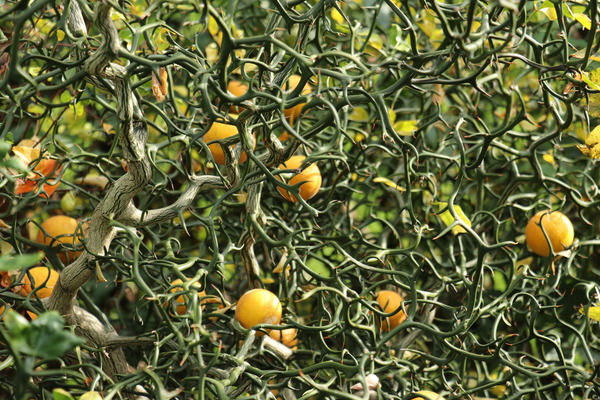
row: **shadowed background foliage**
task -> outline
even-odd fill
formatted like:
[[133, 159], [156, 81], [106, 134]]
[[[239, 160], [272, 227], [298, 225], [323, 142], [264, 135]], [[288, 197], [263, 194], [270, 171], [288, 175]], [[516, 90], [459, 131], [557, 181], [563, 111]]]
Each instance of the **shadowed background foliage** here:
[[[149, 128], [148, 151], [153, 179], [134, 202], [141, 211], [169, 206], [181, 196], [193, 174], [222, 176], [224, 190], [202, 191], [175, 220], [138, 228], [123, 226], [101, 263], [106, 282], [88, 282], [79, 293], [79, 304], [125, 337], [138, 337], [137, 346], [124, 346], [131, 373], [111, 381], [102, 371], [91, 349], [50, 355], [20, 350], [14, 323], [1, 328], [0, 393], [42, 399], [97, 391], [107, 398], [136, 392], [154, 399], [216, 399], [275, 398], [322, 399], [361, 398], [351, 387], [370, 374], [378, 375], [377, 399], [410, 399], [418, 390], [432, 390], [449, 399], [596, 399], [600, 394], [598, 323], [579, 312], [599, 301], [599, 162], [587, 155], [594, 145], [587, 138], [600, 116], [596, 1], [257, 1], [136, 1], [111, 4], [122, 48], [114, 61], [125, 67]], [[53, 195], [15, 194], [7, 150], [0, 193], [3, 251], [8, 254], [48, 253], [42, 263], [59, 271], [64, 267], [56, 252], [35, 243], [31, 231], [50, 215], [67, 214], [85, 222], [103, 196], [104, 189], [124, 174], [115, 101], [110, 84], [84, 73], [83, 64], [103, 41], [93, 20], [95, 1], [6, 2], [0, 10], [0, 138], [10, 145], [35, 137], [46, 155], [60, 162], [60, 186]], [[252, 286], [270, 289], [283, 302], [283, 325], [298, 328], [299, 346], [288, 359], [239, 326], [232, 316], [236, 300]], [[543, 258], [526, 249], [524, 234], [528, 218], [545, 209], [562, 210], [574, 223], [576, 242], [565, 254]], [[323, 184], [315, 198], [294, 203], [284, 200], [277, 190], [280, 163], [293, 154], [302, 154], [322, 172]], [[239, 144], [223, 166], [216, 164], [202, 138], [214, 122], [234, 124], [242, 134], [229, 144]], [[383, 288], [403, 294], [407, 320], [389, 332], [379, 328], [383, 314], [373, 297]], [[170, 283], [177, 278], [195, 279], [214, 301], [201, 306], [192, 289], [186, 313], [175, 313]], [[0, 301], [18, 311], [43, 309], [34, 295], [23, 299], [9, 286], [0, 290]], [[67, 18], [76, 3], [81, 9], [87, 31], [75, 31]], [[226, 92], [230, 81], [242, 81], [249, 87], [243, 96]], [[287, 84], [292, 74], [302, 77], [295, 91]], [[242, 148], [248, 156], [244, 163], [235, 161]]]

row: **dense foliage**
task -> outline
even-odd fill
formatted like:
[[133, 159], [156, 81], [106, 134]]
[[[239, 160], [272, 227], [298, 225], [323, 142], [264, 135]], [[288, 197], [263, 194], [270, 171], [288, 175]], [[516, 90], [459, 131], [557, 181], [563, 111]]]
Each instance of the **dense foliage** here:
[[[73, 254], [36, 240], [40, 224], [51, 216], [66, 214], [85, 223], [111, 186], [129, 170], [120, 143], [119, 104], [109, 79], [88, 74], [84, 65], [105, 41], [93, 17], [101, 0], [35, 0], [29, 3], [8, 1], [0, 7], [0, 187], [3, 286], [0, 302], [25, 316], [11, 315], [0, 327], [0, 394], [21, 398], [75, 397], [94, 390], [107, 398], [134, 393], [142, 398], [225, 399], [274, 397], [334, 399], [363, 397], [351, 387], [373, 373], [379, 378], [378, 399], [410, 399], [418, 390], [432, 390], [449, 399], [594, 399], [600, 397], [600, 331], [592, 313], [600, 296], [599, 171], [591, 134], [599, 114], [598, 1], [278, 1], [153, 1], [110, 2], [122, 47], [113, 62], [123, 66], [147, 124], [151, 180], [133, 201], [142, 212], [176, 204], [195, 176], [220, 176], [223, 189], [203, 190], [173, 219], [150, 225], [127, 225], [114, 220], [119, 232], [103, 256], [97, 256], [98, 274], [80, 289], [77, 303], [124, 337], [129, 374], [110, 377], [103, 370], [95, 349], [83, 344], [67, 330], [55, 340], [63, 344], [59, 352], [36, 351], [37, 331], [62, 324], [55, 312], [27, 322], [45, 307], [35, 294], [17, 293], [26, 267], [37, 263], [63, 271]], [[282, 326], [298, 328], [299, 344], [290, 357], [241, 327], [234, 317], [235, 303], [248, 289], [261, 286], [277, 294], [283, 306]], [[573, 221], [576, 239], [573, 245], [544, 259], [525, 246], [525, 226], [534, 213], [558, 209]], [[292, 203], [276, 189], [298, 191], [280, 180], [291, 172], [278, 166], [295, 153], [307, 156], [305, 164], [317, 164], [324, 181], [316, 197]], [[380, 328], [384, 315], [374, 298], [383, 289], [402, 293], [407, 319], [389, 332]], [[225, 165], [217, 164], [202, 136], [217, 122], [235, 125], [240, 132], [224, 145]], [[24, 163], [9, 149], [27, 138], [32, 151]], [[242, 96], [226, 92], [229, 81], [243, 81], [249, 88]], [[77, 29], [68, 15], [80, 7], [87, 30]], [[201, 283], [176, 293], [171, 283], [177, 278]], [[180, 311], [174, 298], [186, 292], [187, 308]], [[301, 76], [299, 86], [286, 85], [293, 74]], [[299, 105], [302, 111], [290, 117], [289, 108]], [[248, 158], [238, 163], [242, 149]]]

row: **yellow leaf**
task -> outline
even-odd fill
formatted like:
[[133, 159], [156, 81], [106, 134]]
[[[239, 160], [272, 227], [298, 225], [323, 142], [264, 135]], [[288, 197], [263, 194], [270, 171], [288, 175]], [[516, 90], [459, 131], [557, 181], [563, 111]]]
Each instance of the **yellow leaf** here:
[[102, 400], [102, 397], [99, 392], [94, 391], [90, 391], [88, 392], [87, 392], [82, 395], [81, 396], [79, 400]]
[[56, 31], [58, 40], [61, 41], [63, 40], [65, 36], [65, 32], [63, 30], [59, 29]]
[[208, 27], [209, 32], [217, 44], [221, 44], [223, 35], [219, 26], [215, 18], [211, 16], [209, 16]]
[[331, 11], [331, 16], [336, 22], [340, 24], [344, 24], [345, 22], [345, 20], [343, 16], [336, 8], [332, 8]]
[[[454, 217], [449, 209], [438, 215], [445, 225], [448, 226], [452, 225], [455, 221]], [[454, 204], [454, 210], [460, 219], [465, 224], [469, 227], [471, 227], [471, 222], [469, 218], [465, 214], [460, 206]], [[461, 225], [457, 225], [452, 228], [452, 234], [466, 233], [466, 231]], [[447, 202], [442, 202], [438, 203], [439, 211], [447, 206]]]
[[368, 121], [369, 117], [369, 114], [367, 110], [363, 107], [355, 107], [350, 115], [349, 114], [350, 119], [357, 121], [364, 122]]
[[586, 137], [585, 141], [585, 145], [581, 145], [577, 146], [583, 154], [593, 159], [600, 159], [600, 125], [594, 128], [590, 134]]
[[379, 183], [383, 183], [388, 186], [393, 188], [401, 192], [404, 192], [406, 189], [398, 185], [389, 179], [382, 177], [377, 177], [373, 179], [374, 182]]
[[541, 12], [551, 21], [555, 21], [557, 19], [557, 15], [556, 11], [554, 7], [545, 7], [538, 10]]
[[393, 125], [394, 129], [399, 135], [404, 136], [410, 136], [412, 135], [414, 131], [418, 129], [418, 124], [417, 120], [402, 120], [397, 122]]
[[[570, 55], [572, 56], [569, 57], [581, 59], [585, 57], [586, 49], [582, 49]], [[589, 59], [593, 61], [600, 61], [600, 53], [595, 53], [590, 55]]]
[[[588, 310], [587, 311], [587, 316], [592, 319], [596, 321], [600, 321], [600, 306], [596, 305], [597, 306], [590, 306]], [[583, 307], [579, 310], [581, 314], [586, 315], [586, 312], [584, 307]]]
[[542, 157], [545, 161], [553, 165], [555, 165], [555, 159], [552, 154], [551, 152], [547, 152], [549, 153], [545, 153]]
[[580, 13], [574, 13], [573, 15], [578, 22], [586, 29], [589, 30], [591, 27], [591, 20], [586, 14]]

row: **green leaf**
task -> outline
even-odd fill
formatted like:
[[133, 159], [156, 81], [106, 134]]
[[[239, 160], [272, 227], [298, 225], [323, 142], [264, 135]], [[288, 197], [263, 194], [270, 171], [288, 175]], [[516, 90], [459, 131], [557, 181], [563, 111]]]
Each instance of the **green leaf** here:
[[6, 141], [2, 140], [0, 140], [0, 160], [3, 160], [10, 150], [12, 146], [11, 144]]
[[60, 388], [56, 388], [52, 390], [53, 400], [74, 400], [74, 398], [69, 392], [64, 389]]
[[22, 268], [28, 268], [37, 264], [44, 258], [45, 255], [42, 251], [37, 253], [21, 255], [4, 255], [0, 256], [0, 271], [10, 271]]
[[39, 315], [39, 317], [30, 323], [21, 315], [13, 311], [9, 311], [6, 317], [5, 322], [12, 344], [20, 353], [43, 358], [56, 358], [61, 356], [67, 351], [79, 345], [83, 344], [85, 340], [69, 332], [64, 330], [64, 318], [55, 311], [46, 312]]

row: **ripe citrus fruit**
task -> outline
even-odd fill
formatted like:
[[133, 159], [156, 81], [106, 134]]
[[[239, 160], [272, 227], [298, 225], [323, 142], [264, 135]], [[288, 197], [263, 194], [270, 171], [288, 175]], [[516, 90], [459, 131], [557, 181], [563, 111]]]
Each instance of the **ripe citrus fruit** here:
[[38, 243], [53, 247], [59, 247], [65, 245], [69, 248], [69, 251], [59, 253], [59, 257], [64, 263], [73, 262], [82, 252], [74, 249], [80, 247], [81, 241], [81, 235], [78, 231], [78, 222], [73, 218], [62, 215], [50, 217], [42, 223], [36, 239]]
[[442, 396], [434, 392], [425, 390], [423, 391], [419, 391], [415, 393], [422, 396], [424, 397], [417, 397], [412, 400], [446, 400]]
[[269, 336], [273, 339], [279, 342], [292, 349], [297, 349], [298, 342], [297, 333], [297, 329], [292, 327], [293, 328], [287, 328], [280, 330], [273, 329], [269, 332]]
[[[549, 241], [552, 247], [553, 252], [559, 252], [563, 251], [573, 243], [574, 237], [574, 229], [572, 224], [568, 217], [559, 211], [547, 212], [549, 211], [541, 211], [533, 216], [527, 224], [525, 233], [527, 244], [533, 252], [543, 257], [550, 256], [550, 248], [548, 242]], [[544, 231], [546, 233], [548, 240], [545, 238]]]
[[[311, 164], [298, 173], [294, 173], [292, 177], [288, 179], [286, 183], [292, 186], [300, 184], [299, 189], [300, 196], [305, 200], [307, 200], [315, 196], [318, 192], [322, 183], [322, 179], [320, 171], [316, 164]], [[306, 157], [298, 155], [292, 157], [283, 164], [279, 165], [279, 169], [299, 169]], [[281, 187], [277, 187], [277, 189], [283, 197], [292, 202], [297, 202], [298, 200], [295, 195], [287, 191]], [[281, 174], [276, 177], [281, 180], [283, 174]]]
[[[219, 122], [214, 122], [202, 138], [203, 141], [208, 144], [209, 149], [216, 163], [221, 165], [225, 165], [225, 156], [220, 143], [216, 142], [232, 136], [238, 135], [239, 133], [237, 128], [235, 125], [231, 125]], [[240, 155], [239, 162], [241, 163], [245, 161], [247, 157], [245, 151]]]
[[34, 267], [29, 269], [23, 278], [20, 294], [27, 296], [35, 289], [37, 289], [35, 293], [40, 298], [45, 298], [50, 297], [54, 288], [57, 283], [59, 278], [59, 274], [58, 272], [47, 267]]
[[[228, 82], [227, 88], [228, 92], [232, 94], [233, 96], [238, 97], [242, 96], [247, 93], [248, 89], [248, 84], [236, 80], [232, 80]], [[230, 108], [229, 112], [234, 113], [238, 113], [242, 112], [244, 108], [242, 106], [238, 106], [232, 105]]]
[[[282, 314], [282, 306], [277, 296], [268, 290], [262, 289], [252, 289], [244, 294], [238, 301], [235, 313], [235, 318], [244, 328], [249, 329], [260, 324], [266, 324], [275, 325], [279, 324]], [[260, 336], [265, 334], [259, 331], [255, 335]]]
[[[306, 103], [301, 103], [286, 109], [285, 108], [284, 113], [285, 117], [293, 124], [293, 123], [297, 118], [300, 114], [302, 109]], [[290, 93], [297, 87], [301, 80], [301, 75], [294, 75], [290, 76], [289, 80], [285, 83], [283, 89], [288, 93]], [[305, 95], [309, 94], [313, 91], [307, 83], [302, 90], [301, 95]]]
[[388, 290], [381, 290], [376, 297], [377, 302], [385, 313], [391, 313], [397, 310], [399, 310], [394, 314], [386, 318], [382, 323], [382, 329], [388, 331], [392, 330], [406, 319], [406, 315], [403, 310], [399, 309], [403, 300], [403, 299], [398, 293]]
[[[184, 294], [175, 297], [175, 302], [177, 303], [176, 310], [177, 314], [181, 315], [185, 314], [187, 310], [186, 301], [187, 300]], [[180, 279], [176, 279], [171, 283], [172, 289], [170, 289], [171, 294], [172, 293], [185, 290], [183, 284], [184, 282]], [[205, 291], [198, 291], [198, 297], [201, 298], [207, 295]], [[192, 286], [199, 288], [202, 285], [197, 281], [192, 283]], [[202, 306], [206, 301], [206, 299], [199, 301]]]

